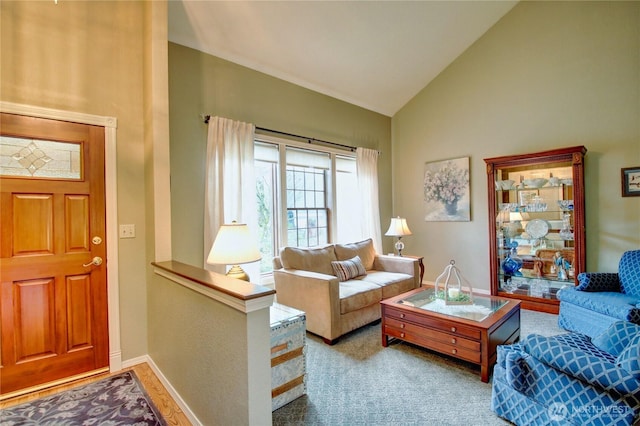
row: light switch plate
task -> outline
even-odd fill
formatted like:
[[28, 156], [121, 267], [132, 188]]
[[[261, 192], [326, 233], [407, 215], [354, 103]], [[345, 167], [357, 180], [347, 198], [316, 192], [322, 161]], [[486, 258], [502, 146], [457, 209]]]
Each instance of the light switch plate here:
[[133, 224], [121, 224], [119, 227], [119, 234], [120, 238], [135, 238], [135, 225]]

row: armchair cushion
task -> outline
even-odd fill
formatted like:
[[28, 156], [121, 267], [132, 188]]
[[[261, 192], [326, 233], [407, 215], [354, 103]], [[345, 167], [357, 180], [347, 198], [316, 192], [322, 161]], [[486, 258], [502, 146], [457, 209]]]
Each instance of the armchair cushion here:
[[630, 342], [636, 335], [640, 335], [640, 326], [626, 321], [619, 321], [612, 324], [609, 328], [599, 335], [593, 338], [592, 342], [594, 346], [611, 354], [614, 356], [618, 356], [628, 347]]
[[597, 272], [590, 272], [586, 273], [580, 273], [578, 276], [578, 286], [575, 288], [580, 291], [593, 292], [620, 292], [621, 288], [619, 278], [617, 273]]
[[368, 239], [363, 241], [347, 244], [335, 244], [335, 254], [338, 261], [351, 259], [355, 256], [359, 256], [366, 271], [373, 269], [374, 259], [377, 256], [374, 248], [372, 239]]
[[628, 372], [638, 380], [640, 380], [640, 332], [630, 342], [618, 357], [615, 364]]
[[356, 256], [348, 260], [338, 261], [331, 261], [332, 268], [335, 274], [341, 282], [367, 274], [359, 256]]
[[640, 309], [636, 305], [640, 303], [640, 297], [625, 294], [617, 292], [588, 292], [580, 291], [573, 287], [565, 288], [558, 292], [558, 297], [561, 302], [569, 303], [619, 320], [629, 321], [636, 323], [640, 323]]
[[561, 372], [603, 390], [616, 393], [620, 396], [634, 394], [640, 388], [640, 381], [625, 370], [617, 366], [615, 358], [590, 344], [588, 337], [578, 334], [567, 334], [551, 337], [547, 337], [536, 335], [531, 335], [524, 340], [525, 350], [535, 358]]

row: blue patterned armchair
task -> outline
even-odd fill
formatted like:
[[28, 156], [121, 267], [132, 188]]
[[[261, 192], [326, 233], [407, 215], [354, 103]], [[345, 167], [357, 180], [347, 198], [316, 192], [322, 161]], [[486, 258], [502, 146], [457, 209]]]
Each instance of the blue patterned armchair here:
[[592, 337], [601, 333], [614, 322], [622, 320], [640, 324], [640, 250], [626, 251], [622, 256], [617, 273], [591, 272], [578, 274], [578, 285], [574, 287], [564, 288], [558, 292], [557, 296], [560, 301], [560, 308], [558, 320], [559, 326], [567, 330], [577, 332]]
[[491, 409], [498, 415], [518, 425], [594, 425], [640, 426], [640, 326], [624, 321], [613, 324], [601, 334], [592, 340], [587, 336], [577, 333], [569, 333], [551, 337], [531, 335], [518, 344], [499, 346], [497, 350], [497, 363], [494, 369], [492, 390]]

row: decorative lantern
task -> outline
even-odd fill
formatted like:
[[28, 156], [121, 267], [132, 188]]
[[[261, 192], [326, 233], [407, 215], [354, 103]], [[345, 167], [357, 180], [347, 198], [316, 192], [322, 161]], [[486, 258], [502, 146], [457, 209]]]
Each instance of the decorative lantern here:
[[[458, 268], [454, 266], [456, 261], [452, 259], [443, 272], [436, 278], [435, 285], [435, 292], [436, 298], [443, 299], [446, 305], [469, 305], [473, 304], [473, 296], [471, 284], [462, 278]], [[463, 289], [462, 284], [463, 279], [465, 281], [466, 289]], [[440, 285], [441, 279], [444, 279], [444, 283]], [[455, 277], [455, 282], [451, 279]]]

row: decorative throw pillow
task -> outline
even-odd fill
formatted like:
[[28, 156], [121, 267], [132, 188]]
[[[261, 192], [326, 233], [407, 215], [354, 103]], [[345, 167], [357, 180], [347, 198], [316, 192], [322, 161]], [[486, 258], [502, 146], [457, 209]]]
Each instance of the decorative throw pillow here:
[[593, 345], [606, 352], [607, 352], [616, 357], [620, 355], [624, 349], [628, 347], [629, 343], [636, 335], [640, 334], [640, 326], [626, 321], [619, 321], [610, 325], [608, 329], [592, 339]]
[[616, 365], [628, 372], [637, 379], [640, 380], [640, 332], [631, 341], [627, 347], [620, 354], [616, 361]]
[[608, 272], [589, 272], [587, 273], [583, 272], [578, 275], [578, 284], [575, 290], [590, 292], [620, 292], [621, 288], [618, 273]]
[[366, 274], [366, 271], [359, 256], [356, 256], [351, 259], [342, 261], [332, 261], [331, 263], [333, 270], [340, 281], [346, 281], [350, 279], [358, 277]]

